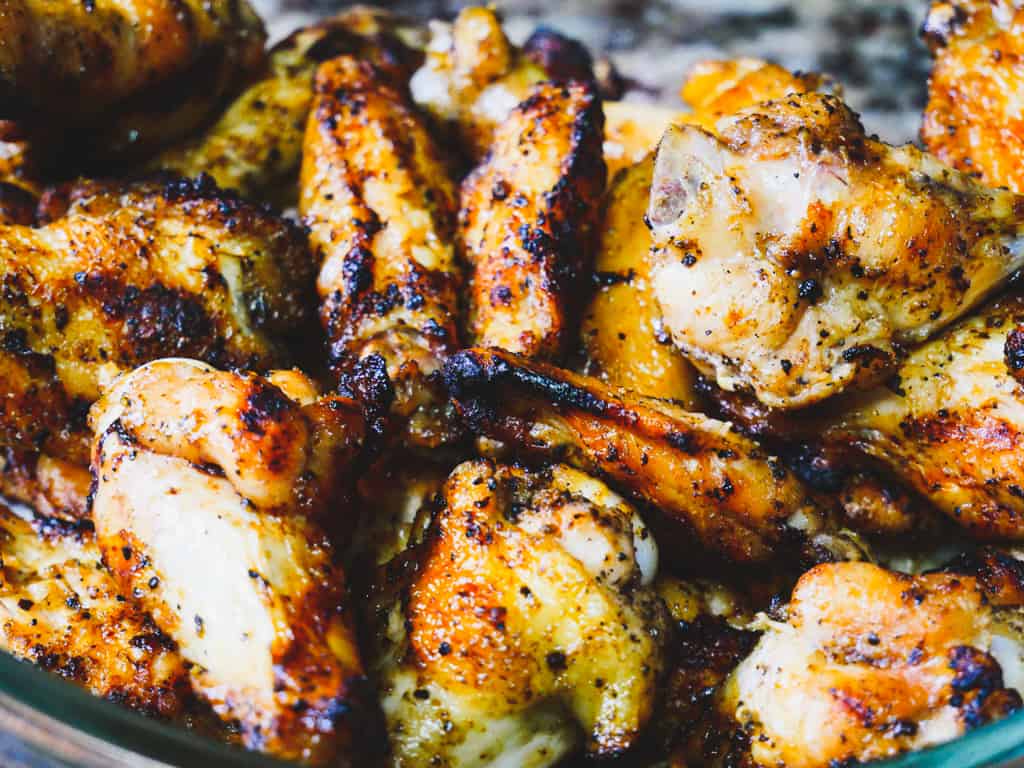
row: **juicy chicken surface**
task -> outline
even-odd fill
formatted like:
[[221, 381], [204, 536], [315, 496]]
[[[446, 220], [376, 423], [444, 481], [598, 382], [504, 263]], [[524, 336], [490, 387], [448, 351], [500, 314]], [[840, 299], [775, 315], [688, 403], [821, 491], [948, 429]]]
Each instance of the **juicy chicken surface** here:
[[942, 0], [933, 4], [922, 31], [935, 59], [929, 83], [929, 98], [921, 128], [921, 136], [926, 147], [942, 161], [979, 179], [990, 186], [1005, 186], [1016, 192], [1024, 191], [1024, 118], [1019, 107], [1024, 90], [1019, 74], [1020, 59], [1024, 52], [1024, 9], [1009, 0]]
[[671, 124], [697, 125], [713, 133], [715, 123], [723, 116], [764, 101], [813, 90], [821, 90], [829, 81], [818, 75], [795, 75], [782, 68], [756, 59], [703, 61], [694, 68], [681, 93], [695, 110], [687, 115], [662, 108], [639, 108], [631, 104], [605, 104], [606, 118], [605, 157], [633, 156], [636, 162], [614, 176], [605, 200], [599, 245], [594, 265], [597, 287], [582, 318], [582, 336], [585, 372], [607, 382], [648, 396], [675, 400], [688, 409], [697, 410], [701, 399], [695, 387], [695, 371], [672, 343], [671, 335], [663, 324], [650, 273], [652, 236], [646, 218], [654, 169], [653, 149]]
[[[391, 584], [380, 599], [383, 639], [378, 673], [396, 766], [550, 766], [582, 743], [593, 757], [613, 757], [632, 745], [653, 710], [656, 682], [662, 666], [663, 606], [649, 587], [658, 563], [653, 540], [634, 509], [600, 482], [560, 464], [538, 472], [477, 460], [458, 465], [446, 482], [444, 503], [430, 531], [400, 589]], [[404, 600], [388, 595], [396, 590], [408, 595]]]
[[827, 443], [851, 446], [879, 460], [974, 537], [1024, 539], [1024, 468], [1019, 447], [1024, 438], [1024, 386], [1018, 377], [1024, 365], [1024, 298], [1012, 295], [998, 299], [913, 352], [897, 370], [893, 385], [858, 394], [838, 408], [823, 431]]
[[30, 523], [4, 507], [0, 509], [0, 648], [55, 673], [101, 697], [156, 717], [171, 718], [181, 714], [192, 696], [187, 667], [173, 640], [161, 632], [150, 616], [129, 600], [105, 570], [101, 553], [88, 527], [62, 526], [42, 517]]
[[3, 290], [0, 301], [0, 377], [6, 385], [0, 409], [0, 444], [21, 449], [42, 449], [57, 457], [88, 464], [88, 437], [84, 412], [116, 375], [166, 354], [181, 354], [225, 365], [263, 370], [286, 359], [284, 340], [310, 324], [313, 269], [301, 230], [200, 180], [129, 185], [85, 184], [74, 191], [66, 215], [43, 227], [0, 226], [0, 267]]
[[343, 475], [363, 440], [363, 417], [353, 401], [337, 397], [318, 398], [313, 383], [297, 372], [276, 373], [266, 380], [252, 374], [224, 373], [196, 361], [168, 359], [150, 363], [125, 376], [94, 406], [91, 416], [96, 435], [92, 467], [96, 481], [92, 510], [100, 550], [119, 585], [133, 594], [190, 663], [192, 686], [226, 722], [238, 721], [245, 746], [314, 765], [368, 765], [380, 750], [382, 738], [355, 640], [352, 616], [346, 609], [345, 582], [326, 529], [344, 525]]
[[361, 6], [356, 6], [317, 24], [297, 30], [271, 50], [265, 74], [241, 93], [214, 124], [193, 140], [169, 149], [155, 159], [152, 166], [191, 177], [203, 173], [210, 174], [221, 187], [238, 190], [243, 196], [253, 198], [268, 197], [286, 203], [294, 203], [294, 195], [287, 192], [302, 160], [303, 140], [313, 97], [313, 78], [319, 63], [338, 55], [351, 54], [366, 58], [385, 71], [399, 84], [407, 82], [420, 57], [401, 40], [413, 33], [388, 13]]
[[344, 55], [321, 64], [316, 76], [316, 93], [304, 143], [300, 210], [311, 230], [310, 240], [321, 266], [317, 285], [321, 301], [321, 318], [330, 342], [329, 361], [334, 373], [341, 376], [369, 354], [383, 356], [395, 391], [393, 411], [409, 421], [408, 436], [412, 441], [430, 446], [446, 439], [444, 391], [430, 381], [446, 355], [458, 348], [457, 321], [461, 275], [452, 244], [455, 227], [455, 188], [425, 126], [404, 95], [370, 64]]
[[656, 509], [668, 523], [696, 536], [704, 548], [740, 562], [761, 561], [777, 555], [787, 542], [802, 541], [810, 558], [831, 557], [815, 550], [846, 546], [832, 536], [829, 509], [816, 503], [797, 479], [756, 443], [734, 432], [728, 423], [683, 410], [665, 401], [637, 396], [602, 385], [599, 381], [493, 349], [470, 349], [451, 356], [444, 367], [447, 386], [470, 430], [497, 440], [525, 458], [565, 461], [624, 490]]
[[600, 101], [592, 86], [572, 81], [564, 85], [545, 83], [537, 85], [496, 130], [489, 155], [462, 183], [458, 238], [461, 255], [469, 269], [467, 333], [474, 344], [504, 348], [531, 357], [556, 359], [564, 353], [575, 330], [573, 320], [587, 286], [586, 276], [592, 259], [601, 196], [606, 184], [606, 169], [602, 155], [603, 118]]
[[[862, 562], [819, 565], [799, 579], [784, 618], [762, 620], [763, 637], [721, 690], [720, 711], [737, 722], [741, 731], [732, 748], [741, 754], [731, 764], [796, 768], [820, 768], [882, 758], [946, 741], [980, 725], [1020, 709], [1022, 644], [1019, 632], [989, 601], [985, 583], [971, 576], [944, 572], [912, 577]], [[1019, 615], [1019, 602], [1010, 613]]]
[[1024, 264], [1019, 233], [1024, 200], [1008, 192], [986, 189], [910, 146], [894, 148], [867, 137], [853, 113], [834, 97], [811, 93], [760, 105], [718, 122], [719, 137], [693, 127], [672, 127], [658, 150], [649, 214], [655, 240], [652, 277], [665, 322], [681, 350], [725, 390], [749, 389], [763, 403], [780, 409], [806, 406], [854, 386], [869, 386], [892, 370], [905, 346], [918, 344], [974, 307]]
[[[52, 119], [80, 121], [94, 118], [132, 98], [144, 97], [156, 103], [155, 93], [162, 90], [165, 112], [188, 77], [201, 76], [210, 91], [221, 96], [245, 73], [260, 65], [265, 37], [262, 23], [246, 0], [136, 0], [125, 2], [98, 0], [87, 4], [71, 1], [5, 0], [0, 17], [0, 97], [7, 116], [29, 117], [42, 123]], [[204, 99], [212, 107], [217, 101]]]

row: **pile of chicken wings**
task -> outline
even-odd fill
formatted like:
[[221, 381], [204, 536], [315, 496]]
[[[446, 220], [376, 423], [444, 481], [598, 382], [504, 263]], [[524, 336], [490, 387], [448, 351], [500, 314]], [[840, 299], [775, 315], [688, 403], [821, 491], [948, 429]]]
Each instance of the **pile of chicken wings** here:
[[866, 132], [834, 80], [752, 59], [702, 62], [683, 84], [678, 108], [621, 102], [616, 76], [575, 41], [544, 28], [513, 46], [491, 8], [469, 7], [450, 22], [417, 23], [371, 7], [352, 7], [267, 48], [262, 22], [244, 0], [0, 1], [0, 495], [0, 647], [99, 696], [210, 737], [307, 765], [417, 768], [588, 764], [825, 768], [861, 763], [946, 742], [1024, 707], [1024, 264], [1023, 12], [1008, 0], [936, 1], [922, 27], [936, 60], [919, 146], [892, 146]]

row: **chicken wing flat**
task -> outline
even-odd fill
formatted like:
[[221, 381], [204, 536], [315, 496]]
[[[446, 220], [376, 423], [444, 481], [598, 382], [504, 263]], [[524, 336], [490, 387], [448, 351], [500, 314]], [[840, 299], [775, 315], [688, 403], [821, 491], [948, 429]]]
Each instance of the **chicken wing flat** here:
[[565, 352], [574, 331], [572, 319], [587, 288], [587, 272], [593, 256], [600, 202], [606, 184], [606, 169], [602, 156], [603, 118], [599, 99], [591, 86], [576, 82], [563, 85], [548, 83], [538, 84], [497, 129], [489, 156], [462, 184], [459, 235], [461, 253], [470, 270], [468, 332], [473, 343], [502, 348], [531, 357], [556, 359]]
[[494, 10], [488, 7], [472, 6], [462, 10], [451, 24], [433, 21], [424, 64], [411, 78], [410, 87], [413, 99], [439, 122], [453, 127], [461, 139], [460, 149], [474, 162], [483, 159], [493, 143], [499, 126], [519, 103], [529, 95], [532, 86], [544, 80], [569, 80], [594, 81], [589, 52], [578, 43], [548, 29], [537, 30], [519, 49], [509, 41]]
[[1024, 362], [1024, 298], [1007, 295], [913, 352], [897, 371], [892, 385], [861, 393], [832, 418], [823, 436], [828, 443], [852, 446], [885, 463], [895, 473], [974, 537], [1024, 539], [1024, 467], [1018, 447], [1024, 433], [1024, 391], [1017, 376]]
[[91, 412], [96, 434], [92, 466], [96, 482], [92, 511], [100, 549], [117, 582], [132, 593], [193, 665], [190, 677], [196, 690], [226, 722], [238, 720], [245, 746], [314, 765], [369, 765], [383, 743], [355, 641], [351, 615], [345, 610], [345, 582], [322, 524], [346, 510], [336, 507], [344, 472], [362, 441], [363, 420], [355, 403], [338, 397], [315, 398], [312, 383], [296, 372], [263, 379], [251, 374], [222, 373], [200, 362], [178, 359], [153, 362], [123, 377]]
[[192, 176], [207, 172], [223, 187], [233, 189], [248, 198], [273, 197], [290, 202], [280, 187], [290, 187], [301, 162], [303, 139], [313, 94], [313, 77], [319, 63], [336, 55], [347, 53], [367, 58], [392, 77], [397, 87], [406, 82], [422, 58], [400, 40], [402, 29], [398, 20], [383, 12], [357, 6], [336, 16], [294, 32], [271, 51], [266, 75], [240, 94], [213, 126], [194, 140], [165, 152], [154, 161], [153, 167]]
[[76, 190], [64, 217], [42, 227], [0, 226], [0, 268], [3, 290], [0, 299], [0, 367], [4, 396], [0, 404], [0, 444], [23, 449], [42, 449], [56, 457], [88, 464], [87, 408], [118, 373], [167, 354], [186, 355], [223, 365], [264, 370], [286, 358], [284, 340], [310, 326], [313, 268], [301, 230], [200, 180], [130, 185], [83, 185]]
[[191, 697], [187, 667], [173, 640], [161, 632], [146, 613], [128, 600], [102, 566], [102, 557], [89, 528], [51, 525], [41, 518], [35, 525], [0, 506], [0, 648], [82, 686], [94, 694], [156, 717], [171, 718], [180, 715]]
[[865, 563], [822, 564], [800, 578], [784, 618], [763, 621], [764, 634], [751, 655], [741, 663], [720, 693], [720, 710], [741, 726], [734, 744], [734, 764], [796, 768], [819, 768], [883, 758], [950, 740], [980, 725], [1020, 709], [1022, 644], [1019, 633], [987, 601], [984, 584], [969, 575], [942, 573], [913, 577]]
[[[168, 87], [167, 83], [202, 62], [204, 81], [208, 87], [218, 83], [221, 93], [243, 73], [252, 71], [262, 60], [265, 35], [261, 21], [246, 0], [157, 0], [76, 2], [72, 0], [41, 2], [34, 0], [4, 0], [0, 21], [0, 37], [5, 43], [0, 52], [0, 102], [4, 103], [5, 116], [78, 120], [97, 116], [131, 97]], [[173, 91], [165, 91], [165, 99], [173, 98]]]
[[318, 282], [322, 320], [330, 342], [329, 363], [336, 376], [349, 372], [358, 361], [372, 354], [382, 355], [395, 388], [394, 411], [409, 422], [408, 435], [418, 444], [433, 445], [446, 439], [443, 411], [446, 399], [442, 388], [430, 382], [445, 356], [458, 347], [457, 317], [461, 273], [452, 247], [455, 225], [455, 188], [425, 126], [401, 92], [369, 63], [344, 55], [321, 64], [316, 76], [315, 95], [304, 145], [300, 205], [321, 265]]
[[634, 509], [600, 482], [559, 464], [536, 473], [476, 459], [456, 467], [445, 485], [445, 502], [421, 551], [404, 600], [383, 601], [379, 608], [385, 622], [385, 641], [378, 667], [382, 695], [396, 766], [436, 765], [451, 768], [505, 764], [536, 768], [553, 765], [583, 742], [590, 756], [611, 758], [631, 746], [653, 710], [656, 681], [662, 667], [665, 610], [649, 585], [657, 567], [654, 542]]
[[747, 389], [766, 405], [781, 408], [803, 407], [854, 386], [869, 386], [894, 368], [904, 346], [918, 344], [978, 304], [1024, 263], [1020, 237], [1024, 200], [1008, 192], [984, 188], [912, 147], [893, 148], [866, 137], [856, 116], [836, 98], [811, 92], [747, 109], [718, 123], [719, 138], [694, 127], [672, 127], [658, 150], [649, 214], [655, 240], [652, 277], [667, 328], [686, 355], [725, 390]]
[[783, 464], [754, 443], [732, 431], [729, 424], [680, 409], [664, 401], [632, 395], [608, 387], [594, 380], [497, 350], [473, 349], [454, 354], [445, 365], [445, 379], [456, 405], [472, 431], [500, 441], [524, 457], [562, 460], [602, 478], [654, 507], [672, 523], [694, 533], [705, 548], [740, 562], [762, 561], [780, 553], [786, 542], [802, 541], [810, 547], [840, 545], [823, 532], [830, 528], [827, 510], [818, 506]]
[[923, 36], [936, 58], [929, 83], [929, 99], [922, 124], [921, 135], [926, 147], [940, 159], [991, 186], [1006, 186], [1016, 192], [1024, 191], [1024, 126], [1019, 107], [1024, 88], [1020, 81], [1017, 62], [1024, 51], [1024, 9], [1009, 0], [943, 0], [933, 4], [923, 28]]

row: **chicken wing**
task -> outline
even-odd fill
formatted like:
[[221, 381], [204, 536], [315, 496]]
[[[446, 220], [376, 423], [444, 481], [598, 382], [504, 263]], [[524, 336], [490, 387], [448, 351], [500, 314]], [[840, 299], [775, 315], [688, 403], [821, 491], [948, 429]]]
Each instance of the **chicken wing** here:
[[534, 473], [477, 459], [456, 467], [445, 485], [445, 504], [417, 558], [408, 585], [391, 585], [378, 607], [383, 623], [383, 644], [377, 668], [396, 766], [438, 765], [453, 768], [500, 765], [535, 767], [553, 765], [583, 742], [590, 756], [616, 756], [634, 743], [651, 713], [663, 655], [664, 609], [649, 585], [657, 567], [655, 543], [634, 509], [597, 480], [559, 464]]
[[761, 622], [765, 632], [752, 654], [739, 665], [720, 695], [720, 710], [739, 724], [732, 748], [751, 765], [819, 768], [882, 758], [946, 741], [980, 725], [1020, 709], [1022, 638], [986, 601], [984, 584], [969, 576], [943, 573], [912, 577], [865, 563], [822, 564], [804, 575], [795, 588], [786, 617]]
[[102, 566], [102, 557], [89, 528], [48, 524], [44, 518], [34, 524], [0, 507], [0, 647], [96, 694], [152, 716], [169, 718], [181, 715], [191, 697], [188, 668], [174, 641], [160, 631], [147, 614], [127, 599]]
[[445, 356], [458, 348], [457, 316], [461, 276], [452, 245], [455, 226], [455, 188], [425, 126], [401, 92], [370, 64], [345, 55], [326, 62], [317, 70], [314, 101], [304, 144], [300, 205], [321, 265], [318, 282], [322, 321], [330, 341], [329, 362], [336, 376], [343, 374], [368, 355], [381, 354], [395, 388], [393, 412], [409, 422], [407, 433], [414, 443], [431, 447], [447, 439], [444, 389], [432, 382]]
[[574, 331], [572, 320], [585, 294], [606, 172], [601, 150], [603, 118], [599, 99], [591, 86], [576, 82], [563, 85], [548, 83], [537, 85], [497, 129], [489, 156], [462, 184], [459, 220], [459, 248], [470, 270], [468, 332], [473, 343], [500, 347], [531, 357], [556, 359], [565, 352]]
[[138, 600], [193, 665], [192, 684], [222, 718], [240, 723], [243, 742], [251, 748], [316, 765], [368, 765], [382, 743], [345, 601], [345, 582], [323, 528], [348, 512], [337, 505], [345, 471], [362, 441], [363, 420], [355, 403], [338, 397], [314, 398], [314, 386], [297, 372], [265, 380], [251, 374], [223, 373], [197, 361], [168, 359], [150, 363], [122, 378], [94, 407], [91, 417], [96, 434], [92, 467], [96, 481], [92, 510], [99, 546], [115, 579]]
[[1009, 0], [941, 0], [933, 3], [922, 33], [935, 58], [929, 85], [929, 98], [921, 128], [921, 135], [926, 147], [940, 159], [991, 186], [1006, 186], [1016, 192], [1024, 192], [1024, 125], [1019, 106], [1024, 89], [1020, 78], [1018, 60], [1024, 53], [1024, 9]]
[[[598, 286], [583, 317], [582, 334], [586, 373], [597, 376], [604, 382], [650, 396], [676, 400], [689, 409], [695, 409], [700, 401], [693, 368], [672, 344], [670, 334], [664, 327], [651, 282], [649, 256], [652, 239], [645, 217], [653, 174], [653, 152], [661, 135], [671, 124], [695, 124], [712, 132], [719, 118], [762, 101], [828, 87], [829, 79], [818, 75], [795, 75], [778, 66], [754, 59], [700, 62], [681, 92], [695, 110], [689, 114], [625, 104], [606, 104], [605, 156], [612, 171], [610, 157], [632, 156], [637, 162], [614, 178], [605, 203], [600, 246], [594, 263]], [[629, 118], [635, 114], [636, 125]]]
[[293, 203], [294, 197], [280, 188], [291, 188], [291, 181], [300, 166], [304, 133], [313, 96], [313, 78], [319, 62], [346, 53], [368, 59], [391, 76], [396, 84], [405, 84], [422, 57], [402, 42], [404, 29], [396, 18], [387, 13], [364, 7], [357, 6], [315, 25], [297, 30], [271, 50], [266, 75], [240, 94], [215, 124], [200, 136], [181, 146], [170, 149], [155, 159], [152, 167], [176, 172], [189, 177], [204, 173], [211, 175], [222, 187], [236, 190], [246, 198], [269, 197]]
[[803, 94], [751, 108], [718, 123], [719, 138], [694, 127], [673, 127], [665, 134], [658, 152], [649, 212], [654, 238], [652, 278], [666, 324], [680, 348], [725, 390], [748, 389], [763, 403], [780, 409], [806, 406], [854, 386], [868, 386], [893, 369], [904, 346], [918, 344], [974, 307], [1024, 264], [1020, 235], [1024, 201], [1011, 193], [984, 188], [912, 147], [892, 148], [866, 136], [855, 115], [833, 96]]
[[667, 402], [623, 393], [590, 379], [498, 350], [470, 349], [450, 357], [444, 368], [447, 386], [470, 430], [500, 441], [522, 457], [563, 460], [603, 478], [657, 509], [670, 524], [694, 534], [705, 548], [740, 562], [761, 561], [777, 555], [789, 544], [801, 541], [810, 559], [857, 556], [850, 544], [831, 534], [837, 530], [828, 508], [819, 506], [779, 460], [765, 453], [758, 445], [732, 431], [729, 424], [681, 410]]
[[589, 54], [583, 46], [550, 30], [537, 30], [519, 50], [509, 41], [494, 10], [487, 7], [471, 6], [462, 10], [451, 25], [436, 21], [430, 24], [431, 35], [424, 64], [411, 78], [410, 87], [413, 99], [440, 123], [451, 125], [459, 135], [461, 142], [458, 148], [466, 152], [472, 161], [480, 161], [490, 149], [499, 126], [519, 103], [528, 96], [532, 86], [544, 80], [594, 80]]
[[1024, 466], [1018, 446], [1024, 438], [1024, 390], [1015, 375], [1024, 365], [1024, 298], [1009, 296], [996, 301], [913, 352], [899, 368], [891, 386], [882, 386], [854, 397], [834, 414], [823, 431], [826, 442], [854, 447], [879, 460], [972, 535], [981, 538], [1024, 539]]
[[193, 128], [242, 77], [259, 66], [262, 60], [265, 35], [262, 22], [246, 0], [149, 0], [130, 2], [59, 0], [51, 3], [32, 0], [5, 0], [0, 17], [0, 101], [4, 104], [5, 117], [28, 118], [43, 125], [56, 120], [64, 131], [68, 122], [82, 124], [103, 116], [135, 98], [162, 94], [158, 109], [166, 114], [183, 90], [179, 81], [182, 76], [203, 77], [205, 88], [199, 101], [206, 107], [181, 128]]
[[0, 226], [0, 379], [4, 396], [0, 403], [0, 445], [39, 450], [86, 465], [90, 437], [85, 422], [86, 410], [116, 374], [172, 352], [224, 365], [262, 370], [284, 361], [287, 338], [301, 337], [310, 326], [313, 267], [300, 229], [217, 189], [206, 180], [128, 185], [85, 184], [74, 191], [66, 215], [44, 227]]

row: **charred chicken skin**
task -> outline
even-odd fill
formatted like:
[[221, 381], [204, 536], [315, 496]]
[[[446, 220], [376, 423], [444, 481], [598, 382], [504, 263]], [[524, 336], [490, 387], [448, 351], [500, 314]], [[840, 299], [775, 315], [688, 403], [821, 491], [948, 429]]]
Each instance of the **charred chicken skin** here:
[[894, 369], [904, 347], [918, 344], [979, 304], [1024, 264], [1020, 235], [1024, 200], [1008, 192], [987, 189], [911, 147], [894, 148], [867, 137], [853, 113], [834, 97], [806, 93], [751, 108], [718, 123], [719, 137], [693, 127], [671, 127], [659, 146], [649, 213], [655, 239], [652, 277], [666, 326], [687, 356], [726, 390], [748, 389], [764, 404], [783, 409], [810, 405], [853, 386], [869, 386]]
[[458, 348], [457, 316], [461, 275], [452, 244], [455, 226], [455, 189], [424, 125], [398, 87], [367, 62], [344, 56], [323, 63], [316, 74], [315, 95], [304, 144], [300, 208], [311, 231], [310, 239], [321, 266], [317, 285], [321, 301], [321, 318], [330, 342], [329, 363], [339, 377], [368, 355], [383, 356], [395, 391], [393, 411], [409, 422], [408, 436], [413, 442], [431, 446], [446, 439], [444, 390], [433, 382], [445, 356]]
[[224, 373], [196, 361], [169, 359], [150, 363], [124, 377], [93, 407], [95, 488], [92, 510], [99, 546], [116, 581], [139, 601], [192, 665], [191, 684], [224, 720], [239, 722], [245, 746], [314, 765], [367, 765], [380, 750], [381, 738], [346, 604], [344, 580], [325, 530], [347, 511], [341, 506], [344, 474], [361, 443], [364, 423], [358, 406], [342, 397], [318, 397], [312, 382], [296, 372], [276, 373], [266, 380], [251, 374]]
[[827, 508], [816, 504], [798, 480], [780, 462], [753, 442], [733, 432], [729, 424], [680, 409], [665, 401], [633, 395], [607, 387], [598, 381], [494, 349], [470, 349], [450, 357], [445, 367], [445, 380], [460, 412], [472, 431], [500, 441], [520, 456], [564, 461], [605, 479], [652, 506], [673, 523], [695, 533], [703, 547], [740, 562], [761, 561], [777, 555], [784, 542], [802, 540], [811, 559], [827, 556], [815, 549], [847, 546], [831, 536], [832, 522]]
[[739, 665], [719, 695], [720, 710], [740, 726], [734, 741], [732, 764], [772, 767], [816, 768], [883, 758], [946, 741], [980, 725], [1020, 709], [1022, 644], [1017, 624], [1020, 607], [995, 607], [989, 602], [986, 583], [971, 576], [949, 573], [909, 576], [866, 563], [821, 564], [800, 578], [784, 617], [761, 620], [764, 634], [751, 654]]
[[605, 188], [606, 170], [601, 151], [603, 120], [599, 98], [591, 86], [575, 82], [564, 85], [550, 83], [538, 84], [497, 129], [488, 157], [462, 184], [458, 235], [461, 254], [469, 269], [468, 335], [475, 344], [500, 347], [526, 356], [554, 360], [563, 355], [576, 329], [572, 320], [588, 287], [586, 277], [592, 259], [600, 200]]
[[0, 266], [3, 288], [0, 305], [0, 379], [5, 383], [0, 413], [0, 444], [21, 449], [41, 449], [56, 457], [88, 464], [88, 433], [84, 418], [88, 407], [117, 374], [167, 354], [182, 354], [223, 365], [263, 370], [286, 359], [284, 339], [309, 327], [312, 268], [301, 230], [200, 180], [128, 185], [88, 184], [76, 188], [64, 217], [42, 227], [0, 226]]
[[1019, 61], [1024, 52], [1024, 10], [1010, 0], [942, 0], [933, 4], [923, 27], [923, 36], [936, 58], [929, 83], [929, 97], [920, 134], [926, 147], [941, 160], [991, 186], [1005, 186], [1016, 192], [1024, 192], [1024, 124], [1019, 106], [1024, 88], [1019, 76]]
[[598, 481], [560, 464], [536, 473], [477, 459], [457, 466], [446, 482], [443, 504], [423, 545], [414, 553], [415, 565], [384, 593], [379, 605], [383, 634], [378, 668], [383, 704], [392, 737], [393, 763], [398, 766], [552, 766], [582, 742], [593, 757], [613, 757], [632, 745], [653, 710], [655, 685], [662, 666], [664, 609], [649, 586], [657, 565], [653, 539], [632, 507]]

